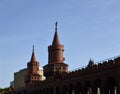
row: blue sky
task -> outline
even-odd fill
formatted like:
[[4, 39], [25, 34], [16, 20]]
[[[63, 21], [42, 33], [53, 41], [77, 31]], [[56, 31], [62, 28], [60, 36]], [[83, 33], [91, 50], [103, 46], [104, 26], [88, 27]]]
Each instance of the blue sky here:
[[56, 0], [0, 0], [0, 87], [4, 87], [9, 86], [9, 82], [13, 80], [13, 74], [18, 71], [26, 67], [27, 67], [27, 62], [29, 62], [31, 57], [32, 50], [32, 46], [35, 45], [35, 51], [36, 57], [39, 62], [41, 67], [48, 63], [48, 56], [47, 47], [52, 43], [54, 32], [54, 25], [57, 20], [58, 22], [58, 32], [61, 44], [65, 45], [65, 50], [64, 54], [65, 58], [65, 63], [69, 64], [69, 70], [70, 70], [87, 65], [90, 58], [94, 59], [95, 62], [108, 58], [120, 55], [120, 0]]

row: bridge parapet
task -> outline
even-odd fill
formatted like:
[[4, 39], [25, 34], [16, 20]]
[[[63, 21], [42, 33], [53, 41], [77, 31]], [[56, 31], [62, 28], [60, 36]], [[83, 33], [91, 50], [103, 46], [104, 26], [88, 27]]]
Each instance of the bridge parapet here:
[[68, 74], [72, 74], [70, 75], [74, 74], [75, 76], [75, 73], [79, 73], [78, 72], [82, 74], [94, 71], [96, 71], [100, 70], [98, 71], [102, 70], [113, 67], [119, 65], [120, 65], [120, 56], [116, 56], [111, 58], [110, 58], [103, 60], [102, 60], [98, 62], [97, 62], [91, 66], [88, 65], [83, 67], [74, 69], [68, 72]]

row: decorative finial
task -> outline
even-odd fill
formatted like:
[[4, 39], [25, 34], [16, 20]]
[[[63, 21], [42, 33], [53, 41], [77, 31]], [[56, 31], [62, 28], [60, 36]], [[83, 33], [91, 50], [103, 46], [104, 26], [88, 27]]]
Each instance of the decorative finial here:
[[34, 44], [33, 46], [33, 54], [34, 52]]
[[94, 60], [93, 60], [90, 58], [88, 65], [89, 67], [94, 65]]
[[57, 31], [57, 21], [55, 24], [55, 31]]

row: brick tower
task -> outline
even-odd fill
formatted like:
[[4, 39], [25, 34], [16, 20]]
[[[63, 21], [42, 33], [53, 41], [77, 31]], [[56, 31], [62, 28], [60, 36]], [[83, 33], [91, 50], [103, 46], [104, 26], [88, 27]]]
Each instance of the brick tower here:
[[58, 37], [57, 30], [57, 21], [55, 24], [55, 32], [53, 40], [52, 45], [51, 44], [48, 48], [48, 64], [43, 67], [44, 69], [44, 74], [48, 80], [48, 78], [59, 78], [63, 74], [67, 72], [68, 72], [68, 65], [64, 63], [65, 58], [63, 57], [64, 47], [65, 46], [61, 45]]
[[28, 74], [27, 75], [26, 83], [31, 83], [35, 82], [40, 81], [42, 76], [39, 74], [39, 62], [37, 62], [34, 52], [34, 47], [33, 45], [33, 50], [30, 62], [27, 63]]

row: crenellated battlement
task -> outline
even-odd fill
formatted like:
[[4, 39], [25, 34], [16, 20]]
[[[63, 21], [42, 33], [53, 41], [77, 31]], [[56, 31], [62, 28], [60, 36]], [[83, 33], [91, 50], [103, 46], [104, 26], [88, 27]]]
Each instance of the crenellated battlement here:
[[94, 72], [98, 72], [106, 70], [111, 69], [115, 67], [119, 67], [120, 65], [120, 56], [117, 56], [110, 58], [97, 62], [92, 65], [89, 65], [89, 64], [86, 66], [79, 68], [69, 71], [67, 75], [72, 75], [70, 76], [74, 75], [77, 75], [78, 74], [82, 75]]

